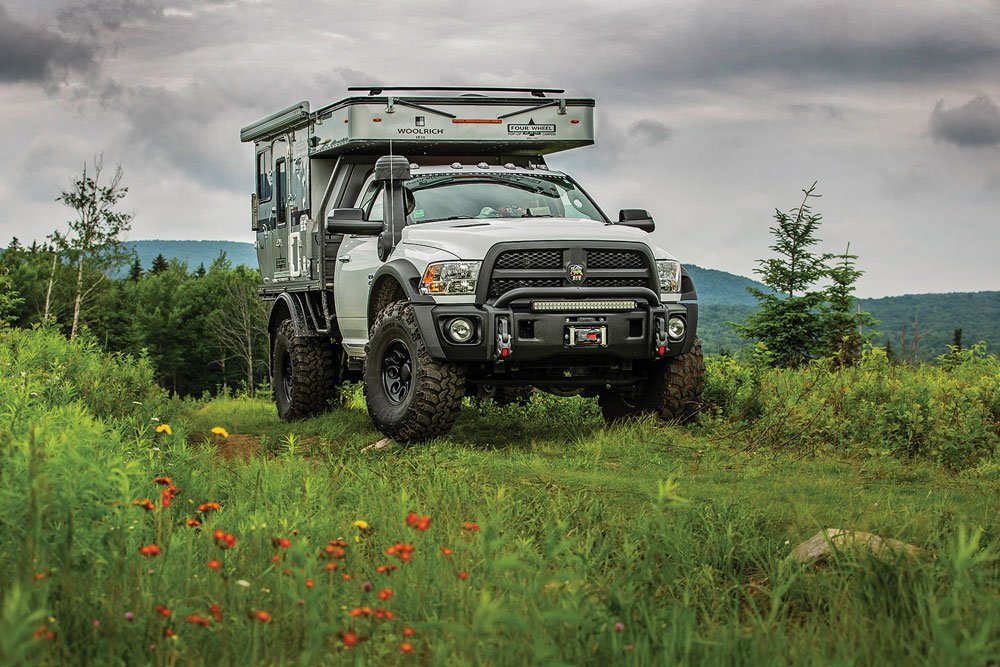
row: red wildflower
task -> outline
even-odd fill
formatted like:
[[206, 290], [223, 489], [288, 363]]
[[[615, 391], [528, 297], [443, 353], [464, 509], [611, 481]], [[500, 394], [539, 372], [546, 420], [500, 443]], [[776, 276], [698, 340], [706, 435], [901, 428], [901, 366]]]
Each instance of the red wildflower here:
[[54, 641], [55, 637], [55, 633], [49, 629], [47, 625], [41, 624], [33, 633], [33, 638], [36, 640]]
[[148, 544], [150, 545], [141, 546], [139, 549], [139, 554], [147, 556], [157, 556], [161, 554], [161, 548], [155, 544]]
[[394, 618], [394, 614], [391, 610], [385, 609], [380, 607], [375, 609], [375, 618], [379, 620], [391, 620]]
[[399, 645], [399, 649], [404, 653], [411, 653], [413, 649], [413, 645], [408, 642], [403, 642]]
[[403, 562], [409, 562], [412, 558], [412, 554], [414, 550], [413, 546], [405, 543], [397, 543], [387, 548], [385, 552], [387, 555], [396, 556]]
[[324, 570], [328, 571], [332, 571], [337, 569], [338, 567], [338, 563], [333, 562], [329, 562], [324, 565]]
[[154, 608], [155, 612], [166, 618], [172, 617], [172, 611], [167, 607], [161, 604], [157, 604]]
[[199, 520], [192, 518], [190, 518], [186, 520], [186, 525], [190, 527], [197, 527], [201, 526], [201, 522]]
[[276, 553], [271, 557], [271, 562], [275, 563], [280, 562], [281, 558], [282, 558], [280, 554]]
[[40, 581], [44, 579], [48, 576], [48, 573], [44, 572], [40, 572], [32, 575], [33, 582], [34, 581]]
[[418, 516], [415, 512], [410, 511], [407, 516], [406, 523], [411, 527], [420, 531], [426, 531], [429, 527], [431, 519], [429, 516]]
[[155, 509], [154, 503], [148, 498], [138, 499], [132, 501], [132, 505], [141, 507], [147, 511], [151, 511]]
[[463, 570], [457, 573], [458, 578], [463, 581], [467, 580], [469, 576], [468, 572]]
[[405, 626], [402, 630], [402, 635], [405, 637], [409, 637], [414, 635], [415, 631], [414, 627], [409, 626]]
[[222, 622], [223, 618], [221, 611], [221, 607], [217, 603], [213, 603], [209, 608], [209, 612], [212, 617], [217, 623]]
[[235, 536], [230, 533], [226, 533], [220, 529], [216, 529], [213, 533], [213, 538], [219, 549], [229, 549], [234, 547], [237, 541]]
[[291, 547], [291, 542], [288, 538], [284, 537], [276, 537], [272, 539], [272, 544], [274, 548], [278, 548], [287, 549]]
[[353, 631], [348, 631], [344, 632], [341, 632], [340, 635], [342, 641], [345, 646], [349, 648], [356, 646], [360, 640], [359, 636]]
[[173, 497], [173, 490], [169, 489], [164, 489], [161, 493], [161, 503], [162, 507], [167, 508], [171, 505]]
[[475, 532], [480, 530], [480, 526], [476, 523], [467, 522], [463, 525], [463, 529], [466, 530]]
[[186, 619], [188, 623], [196, 625], [200, 625], [203, 627], [209, 627], [211, 620], [198, 614], [190, 614]]
[[199, 505], [199, 511], [203, 513], [221, 509], [221, 505], [216, 502], [210, 502]]
[[165, 626], [162, 633], [164, 637], [169, 638], [173, 637], [175, 633], [169, 628]]
[[309, 578], [307, 578], [304, 583], [305, 583], [306, 588], [311, 590], [314, 587], [315, 583], [313, 579]]
[[333, 544], [329, 544], [324, 547], [324, 555], [334, 559], [339, 559], [343, 558], [346, 554], [345, 550], [341, 547]]
[[418, 519], [418, 515], [413, 511], [409, 511], [406, 520], [407, 525], [411, 527], [415, 526]]
[[217, 570], [217, 571], [221, 569], [222, 565], [220, 561], [216, 559], [212, 559], [208, 561], [207, 565], [210, 569]]
[[393, 592], [390, 588], [384, 588], [378, 592], [378, 597], [380, 601], [385, 601], [392, 597]]
[[265, 623], [269, 622], [273, 617], [267, 612], [263, 610], [252, 610], [248, 615], [251, 620], [256, 620]]
[[220, 529], [215, 529], [213, 532], [213, 539], [217, 541], [223, 540], [225, 535], [224, 531]]
[[367, 607], [356, 607], [351, 609], [350, 614], [352, 617], [367, 616], [371, 616], [372, 612], [371, 608]]
[[450, 556], [453, 554], [453, 550], [447, 547], [446, 547], [441, 546], [440, 549], [441, 553], [446, 556]]
[[169, 487], [174, 487], [173, 483], [170, 477], [166, 476], [159, 476], [154, 479], [154, 483], [162, 485]]
[[351, 579], [351, 575], [346, 573], [342, 575], [342, 579], [346, 581]]

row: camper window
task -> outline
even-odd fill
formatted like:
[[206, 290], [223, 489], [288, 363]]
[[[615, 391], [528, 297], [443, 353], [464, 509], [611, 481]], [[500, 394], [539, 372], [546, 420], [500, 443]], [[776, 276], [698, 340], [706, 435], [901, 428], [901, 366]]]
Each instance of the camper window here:
[[267, 148], [257, 154], [257, 188], [258, 202], [263, 203], [268, 201], [272, 198], [271, 163], [271, 149]]

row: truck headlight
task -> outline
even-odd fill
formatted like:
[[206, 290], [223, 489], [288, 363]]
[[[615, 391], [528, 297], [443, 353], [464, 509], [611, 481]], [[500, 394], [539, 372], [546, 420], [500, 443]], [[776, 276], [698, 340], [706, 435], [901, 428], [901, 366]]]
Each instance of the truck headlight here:
[[680, 292], [681, 273], [681, 266], [679, 262], [672, 260], [657, 260], [656, 265], [660, 288], [660, 293], [676, 293]]
[[422, 294], [471, 294], [475, 292], [477, 280], [481, 265], [480, 261], [433, 262], [426, 269], [421, 280], [420, 290]]

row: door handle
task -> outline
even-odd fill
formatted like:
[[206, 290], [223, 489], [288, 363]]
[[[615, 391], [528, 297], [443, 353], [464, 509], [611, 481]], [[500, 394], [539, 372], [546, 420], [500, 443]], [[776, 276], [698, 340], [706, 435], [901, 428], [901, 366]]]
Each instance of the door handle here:
[[348, 255], [344, 255], [338, 256], [337, 260], [340, 262], [344, 263], [349, 262], [351, 258], [349, 254]]

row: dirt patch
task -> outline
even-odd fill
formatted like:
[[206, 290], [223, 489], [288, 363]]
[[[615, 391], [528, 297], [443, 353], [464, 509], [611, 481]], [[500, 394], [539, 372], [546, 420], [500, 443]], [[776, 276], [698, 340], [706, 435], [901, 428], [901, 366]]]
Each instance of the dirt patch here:
[[210, 444], [216, 450], [216, 454], [223, 459], [228, 461], [234, 458], [239, 458], [243, 460], [249, 460], [260, 455], [261, 451], [260, 441], [257, 436], [235, 434], [231, 434], [226, 438], [215, 436], [211, 439]]

